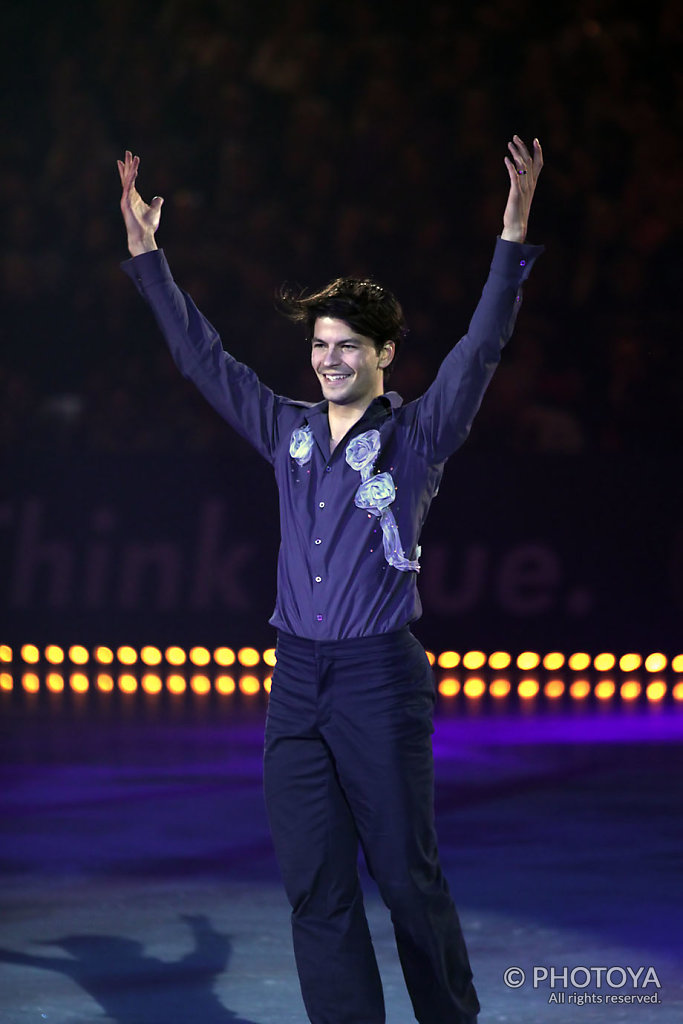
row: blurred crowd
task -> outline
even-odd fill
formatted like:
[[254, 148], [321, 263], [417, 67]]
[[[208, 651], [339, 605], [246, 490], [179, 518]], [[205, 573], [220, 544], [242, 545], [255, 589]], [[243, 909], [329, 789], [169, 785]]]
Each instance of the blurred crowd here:
[[676, 58], [683, 35], [679, 0], [636, 5], [625, 0], [491, 0], [394, 5], [382, 0], [264, 2], [260, 0], [84, 0], [55, 5], [13, 2], [3, 16], [3, 158], [0, 169], [3, 236], [0, 260], [0, 444], [6, 453], [52, 451], [139, 453], [221, 453], [239, 443], [171, 365], [150, 315], [117, 264], [126, 257], [116, 161], [126, 147], [141, 155], [140, 192], [165, 197], [159, 238], [177, 279], [221, 332], [225, 345], [280, 393], [316, 400], [304, 339], [275, 310], [274, 296], [284, 281], [315, 289], [337, 274], [370, 274], [399, 294], [411, 330], [390, 385], [410, 399], [423, 391], [449, 347], [464, 332], [485, 277], [507, 194], [506, 144], [512, 133], [542, 140], [546, 162], [533, 211], [529, 240], [547, 247], [528, 285], [518, 327], [468, 443], [476, 450], [576, 454], [673, 452], [681, 435], [681, 276], [683, 68]]

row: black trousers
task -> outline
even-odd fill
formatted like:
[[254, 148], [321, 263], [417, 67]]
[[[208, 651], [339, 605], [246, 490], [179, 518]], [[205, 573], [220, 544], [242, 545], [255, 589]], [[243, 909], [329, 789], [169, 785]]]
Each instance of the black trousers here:
[[393, 923], [400, 960], [416, 1018], [420, 1024], [474, 1024], [479, 1007], [459, 920], [439, 863], [433, 811], [433, 761], [431, 741], [435, 681], [423, 648], [407, 629], [382, 636], [320, 643], [280, 634], [267, 719], [264, 764], [266, 803], [276, 852], [291, 906], [294, 949], [304, 1002], [312, 1024], [383, 1024], [385, 1017], [382, 987], [365, 914], [357, 864], [359, 842]]

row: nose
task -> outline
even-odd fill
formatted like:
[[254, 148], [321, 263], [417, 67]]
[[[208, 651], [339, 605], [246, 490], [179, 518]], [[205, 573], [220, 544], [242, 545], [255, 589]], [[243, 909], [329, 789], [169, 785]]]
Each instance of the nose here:
[[335, 346], [329, 346], [326, 350], [323, 360], [323, 366], [328, 367], [339, 365], [340, 360], [340, 356]]

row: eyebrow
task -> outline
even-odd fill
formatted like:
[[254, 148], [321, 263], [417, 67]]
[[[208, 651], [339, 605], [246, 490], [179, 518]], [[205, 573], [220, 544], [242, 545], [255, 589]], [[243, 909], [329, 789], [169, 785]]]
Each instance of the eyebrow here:
[[[358, 336], [353, 335], [333, 341], [332, 344], [342, 344], [351, 343], [362, 344], [362, 338]], [[318, 343], [327, 345], [331, 342], [313, 335], [311, 339], [312, 343]]]

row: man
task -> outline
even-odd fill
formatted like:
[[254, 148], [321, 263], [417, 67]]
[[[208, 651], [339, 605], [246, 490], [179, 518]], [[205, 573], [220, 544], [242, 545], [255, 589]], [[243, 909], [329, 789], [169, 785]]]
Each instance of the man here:
[[401, 308], [393, 296], [374, 282], [342, 278], [312, 296], [283, 295], [283, 312], [309, 327], [312, 366], [321, 384], [324, 400], [313, 406], [277, 396], [223, 349], [218, 334], [175, 283], [155, 240], [163, 199], [145, 204], [134, 186], [140, 161], [129, 152], [118, 163], [123, 191], [121, 203], [132, 259], [122, 265], [153, 310], [180, 371], [193, 380], [219, 413], [273, 465], [279, 489], [282, 541], [279, 555], [277, 604], [271, 621], [278, 629], [277, 655], [266, 727], [264, 773], [266, 801], [276, 852], [291, 905], [294, 948], [304, 1001], [312, 1024], [384, 1024], [384, 1002], [357, 872], [358, 842], [391, 915], [404, 976], [419, 1024], [473, 1024], [479, 1009], [459, 920], [439, 864], [433, 816], [433, 764], [431, 742], [434, 682], [425, 654], [408, 627], [421, 613], [416, 581], [419, 568], [419, 535], [448, 457], [462, 444], [517, 317], [521, 286], [542, 248], [525, 244], [530, 207], [543, 160], [537, 139], [530, 153], [518, 135], [513, 137], [505, 160], [511, 185], [488, 281], [467, 332], [444, 361], [433, 383], [421, 398], [404, 406], [396, 393], [384, 394], [384, 379], [405, 329]]

